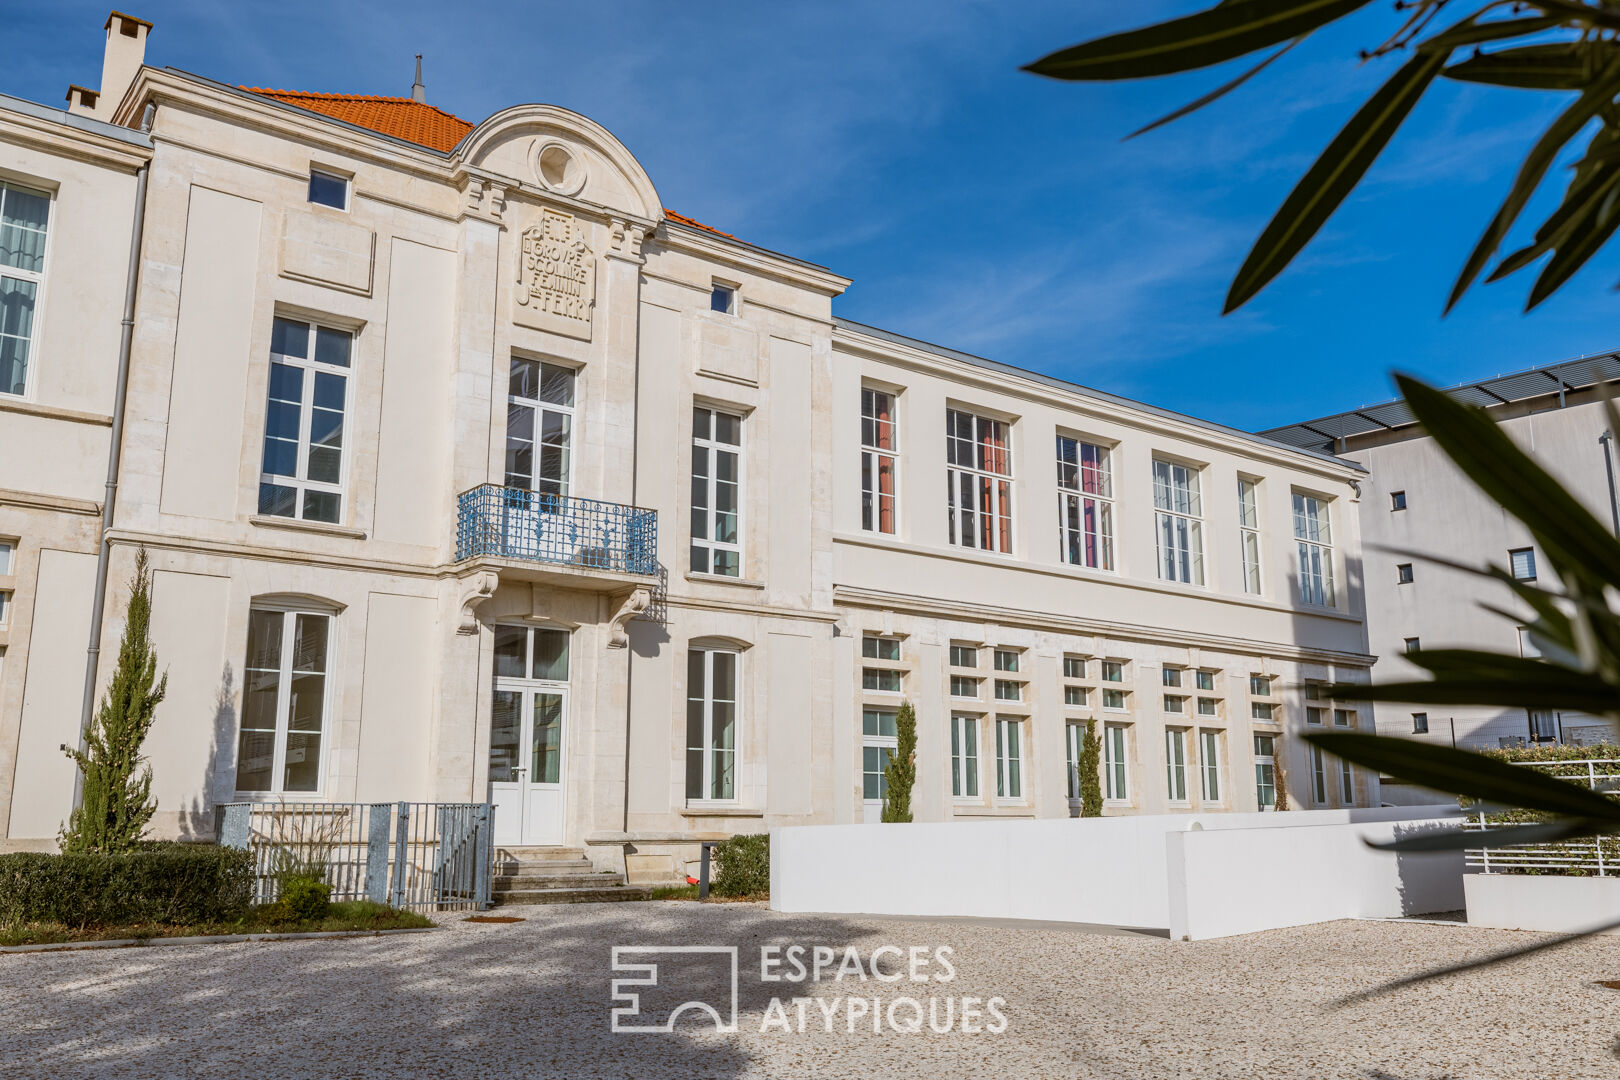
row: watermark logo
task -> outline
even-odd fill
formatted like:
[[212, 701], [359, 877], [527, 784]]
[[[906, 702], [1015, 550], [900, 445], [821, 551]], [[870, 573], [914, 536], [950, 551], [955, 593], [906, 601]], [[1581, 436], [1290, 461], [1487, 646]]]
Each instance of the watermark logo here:
[[709, 1016], [717, 1033], [737, 1032], [739, 972], [739, 954], [737, 946], [615, 946], [612, 950], [612, 971], [631, 973], [636, 977], [612, 979], [611, 989], [612, 1001], [625, 1003], [612, 1008], [612, 1031], [616, 1033], [670, 1033], [683, 1013]]
[[[759, 1032], [802, 1033], [818, 1027], [827, 1033], [918, 1034], [922, 1032], [999, 1035], [1008, 1029], [1005, 998], [951, 994], [957, 975], [951, 946], [879, 946], [868, 951], [820, 945], [759, 946], [757, 969], [749, 975], [758, 982], [758, 1003], [763, 1003]], [[734, 946], [615, 946], [612, 951], [612, 970], [634, 976], [612, 980], [612, 1020], [614, 1033], [672, 1033], [681, 1017], [691, 1013], [686, 1023], [732, 1034], [738, 1031], [740, 978], [739, 949]]]

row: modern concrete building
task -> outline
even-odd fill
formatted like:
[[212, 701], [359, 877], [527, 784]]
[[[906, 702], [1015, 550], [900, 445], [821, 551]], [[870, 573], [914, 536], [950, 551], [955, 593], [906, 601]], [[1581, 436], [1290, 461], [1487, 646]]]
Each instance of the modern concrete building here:
[[[1414, 421], [1404, 403], [1391, 401], [1263, 433], [1266, 437], [1323, 453], [1336, 453], [1367, 468], [1359, 503], [1365, 567], [1367, 616], [1378, 681], [1404, 681], [1425, 676], [1404, 654], [1420, 647], [1468, 647], [1520, 655], [1538, 655], [1523, 626], [1531, 614], [1506, 585], [1422, 559], [1424, 553], [1472, 567], [1498, 566], [1522, 581], [1547, 583], [1550, 573], [1528, 531], [1459, 471]], [[1451, 389], [1457, 399], [1485, 408], [1501, 427], [1602, 521], [1620, 530], [1620, 510], [1615, 501], [1614, 452], [1599, 385], [1620, 377], [1620, 354], [1606, 354], [1535, 368]], [[1380, 704], [1373, 707], [1378, 731], [1481, 750], [1545, 742], [1591, 743], [1613, 738], [1609, 724], [1601, 718], [1562, 711]]]
[[[73, 803], [73, 769], [57, 747], [77, 739], [89, 628], [116, 642], [135, 553], [144, 547], [154, 570], [154, 634], [170, 687], [149, 746], [163, 835], [210, 835], [213, 806], [229, 800], [493, 800], [501, 844], [582, 848], [596, 864], [676, 875], [701, 840], [780, 825], [875, 818], [901, 701], [919, 710], [917, 814], [922, 819], [1065, 816], [1077, 812], [1075, 760], [1085, 720], [1103, 735], [1107, 812], [1254, 809], [1271, 801], [1284, 760], [1295, 805], [1376, 805], [1376, 782], [1287, 737], [1311, 722], [1356, 727], [1357, 710], [1312, 698], [1310, 683], [1367, 677], [1355, 464], [833, 317], [849, 279], [673, 214], [630, 151], [597, 123], [555, 105], [515, 105], [473, 125], [411, 98], [246, 89], [142, 62], [149, 25], [113, 16], [102, 86], [72, 91], [81, 119], [7, 101], [0, 113], [0, 178], [29, 194], [47, 236], [27, 386], [0, 399], [0, 530], [10, 537], [8, 657], [0, 682], [0, 833], [14, 846], [51, 839]], [[146, 186], [127, 391], [117, 396], [118, 332], [136, 169]], [[102, 603], [96, 603], [99, 486], [114, 418], [123, 426]], [[51, 155], [29, 148], [27, 124], [98, 147]]]

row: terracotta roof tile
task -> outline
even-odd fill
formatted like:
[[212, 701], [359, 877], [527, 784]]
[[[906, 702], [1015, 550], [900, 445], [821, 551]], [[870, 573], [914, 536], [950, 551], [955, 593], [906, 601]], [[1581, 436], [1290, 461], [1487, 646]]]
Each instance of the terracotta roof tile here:
[[476, 125], [429, 105], [408, 98], [371, 95], [355, 95], [294, 91], [243, 86], [244, 90], [441, 152], [450, 152]]
[[705, 231], [734, 240], [739, 239], [733, 235], [670, 210], [666, 209], [664, 212], [667, 219], [683, 225]]

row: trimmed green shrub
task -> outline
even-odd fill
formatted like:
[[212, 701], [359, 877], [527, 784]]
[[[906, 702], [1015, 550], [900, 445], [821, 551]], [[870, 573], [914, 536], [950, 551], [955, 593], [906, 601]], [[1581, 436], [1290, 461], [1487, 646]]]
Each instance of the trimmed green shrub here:
[[331, 907], [332, 886], [323, 880], [303, 875], [294, 875], [283, 879], [279, 905], [289, 919], [301, 922], [313, 921], [326, 917]]
[[710, 891], [716, 896], [731, 897], [768, 894], [770, 885], [768, 833], [735, 836], [716, 845], [711, 852], [717, 863]]
[[1100, 779], [1101, 739], [1096, 730], [1094, 719], [1086, 719], [1085, 726], [1077, 768], [1079, 779], [1079, 793], [1082, 805], [1081, 817], [1101, 817], [1104, 799]]
[[0, 927], [30, 923], [57, 923], [77, 928], [155, 923], [175, 925], [229, 921], [245, 916], [252, 901], [255, 879], [253, 859], [248, 851], [211, 845], [180, 845], [176, 843], [118, 855], [21, 853], [0, 855]]

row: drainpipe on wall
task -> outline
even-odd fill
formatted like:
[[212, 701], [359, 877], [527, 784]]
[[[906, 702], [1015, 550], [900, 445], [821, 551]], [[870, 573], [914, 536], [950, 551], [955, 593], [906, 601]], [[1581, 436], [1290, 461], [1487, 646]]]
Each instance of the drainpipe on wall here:
[[1611, 513], [1614, 530], [1620, 536], [1620, 504], [1616, 497], [1616, 483], [1612, 452], [1613, 432], [1606, 430], [1598, 437], [1603, 449], [1609, 493]]
[[[112, 527], [121, 456], [121, 441], [126, 411], [126, 401], [149, 170], [149, 164], [138, 169], [135, 202], [121, 331], [119, 355], [102, 518], [81, 711], [78, 747], [83, 753], [94, 706], [110, 554], [109, 534]], [[75, 769], [73, 808], [77, 809], [83, 800], [83, 774]], [[140, 129], [149, 132], [154, 110], [149, 104]]]

